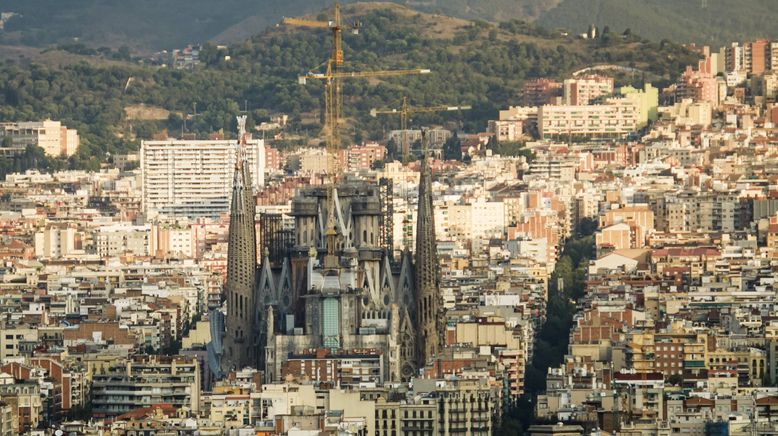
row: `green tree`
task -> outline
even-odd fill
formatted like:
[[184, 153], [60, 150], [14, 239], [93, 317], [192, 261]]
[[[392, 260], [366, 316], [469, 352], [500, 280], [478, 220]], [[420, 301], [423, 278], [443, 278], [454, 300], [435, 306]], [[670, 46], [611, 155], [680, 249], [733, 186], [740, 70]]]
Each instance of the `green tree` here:
[[532, 395], [545, 390], [546, 379], [548, 368], [560, 365], [568, 349], [569, 334], [572, 327], [575, 307], [571, 299], [580, 298], [585, 291], [585, 284], [588, 263], [595, 250], [593, 234], [597, 226], [587, 226], [586, 230], [591, 232], [577, 235], [566, 242], [561, 256], [556, 265], [549, 284], [546, 320], [540, 330], [536, 344], [533, 361], [528, 365], [525, 377], [525, 383], [528, 394]]
[[456, 131], [454, 134], [444, 143], [443, 148], [443, 158], [446, 160], [462, 160], [461, 142]]
[[90, 402], [83, 405], [77, 405], [70, 408], [65, 415], [68, 420], [75, 420], [88, 421], [92, 416], [92, 407]]
[[523, 156], [530, 164], [535, 158], [534, 152], [530, 149], [526, 148], [526, 144], [521, 141], [507, 141], [497, 142], [495, 139], [492, 151], [502, 156], [514, 157]]
[[385, 161], [383, 160], [374, 160], [371, 165], [371, 169], [376, 170], [380, 170], [384, 169], [385, 165]]
[[289, 155], [284, 165], [284, 169], [287, 174], [294, 174], [301, 169], [301, 158], [297, 155]]
[[398, 160], [399, 156], [398, 155], [398, 147], [396, 142], [393, 137], [386, 143], [387, 155], [386, 160], [391, 161]]
[[124, 45], [120, 47], [119, 48], [116, 53], [116, 59], [123, 60], [131, 60], [131, 53], [129, 47], [125, 45]]
[[668, 384], [675, 386], [679, 386], [683, 383], [683, 379], [682, 375], [678, 374], [671, 374], [673, 375], [669, 376], [667, 380]]
[[202, 63], [212, 66], [217, 64], [219, 59], [218, 49], [214, 43], [207, 42], [201, 46], [199, 54], [199, 58]]

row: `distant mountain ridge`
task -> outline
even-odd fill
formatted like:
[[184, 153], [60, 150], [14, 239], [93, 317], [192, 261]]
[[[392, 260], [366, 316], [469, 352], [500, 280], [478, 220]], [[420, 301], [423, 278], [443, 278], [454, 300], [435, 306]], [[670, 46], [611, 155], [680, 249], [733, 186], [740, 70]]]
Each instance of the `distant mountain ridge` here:
[[554, 8], [543, 14], [538, 20], [538, 24], [548, 27], [563, 27], [578, 32], [584, 32], [589, 24], [593, 24], [601, 27], [608, 26], [611, 31], [622, 32], [626, 29], [656, 41], [666, 39], [679, 43], [693, 42], [715, 46], [722, 46], [734, 41], [745, 41], [760, 38], [778, 38], [778, 2], [774, 0], [564, 0]]
[[[151, 51], [181, 47], [189, 43], [201, 43], [212, 40], [232, 26], [252, 18], [250, 34], [260, 33], [269, 26], [279, 22], [284, 15], [298, 15], [319, 10], [331, 4], [331, 0], [128, 0], [124, 1], [86, 0], [53, 1], [49, 0], [3, 0], [0, 4], [0, 12], [14, 12], [20, 15], [9, 20], [0, 34], [0, 44], [13, 45], [44, 46], [78, 41], [93, 47], [105, 46], [115, 48], [124, 45], [136, 50]], [[229, 42], [240, 41], [242, 37]]]
[[[56, 119], [79, 131], [82, 140], [78, 153], [66, 162], [58, 160], [37, 167], [98, 168], [105, 158], [137, 149], [139, 140], [173, 132], [186, 132], [204, 138], [216, 131], [234, 132], [234, 115], [244, 110], [249, 117], [249, 128], [278, 114], [289, 114], [286, 146], [320, 140], [323, 84], [311, 80], [305, 87], [298, 83], [299, 74], [318, 69], [331, 52], [331, 38], [326, 30], [282, 25], [270, 27], [246, 40], [220, 48], [211, 43], [202, 45], [199, 67], [186, 71], [132, 61], [125, 51], [88, 50], [75, 44], [45, 50], [23, 47], [7, 58], [16, 62], [0, 62], [0, 120]], [[370, 109], [398, 107], [406, 95], [413, 106], [468, 105], [472, 108], [461, 113], [419, 114], [410, 120], [412, 126], [443, 126], [453, 130], [479, 132], [506, 106], [521, 104], [521, 88], [527, 79], [542, 77], [561, 79], [583, 68], [605, 64], [621, 66], [625, 71], [613, 77], [619, 85], [653, 83], [659, 88], [673, 82], [686, 65], [695, 64], [699, 56], [676, 44], [647, 41], [637, 35], [610, 34], [594, 40], [585, 40], [518, 21], [504, 21], [498, 25], [421, 12], [393, 3], [362, 3], [343, 6], [345, 21], [360, 19], [360, 35], [343, 35], [344, 71], [366, 71], [429, 68], [433, 74], [343, 81], [342, 136], [349, 141], [380, 140], [400, 122], [397, 118], [370, 117]], [[21, 171], [36, 163], [33, 157], [0, 165], [0, 177], [4, 171]]]
[[[147, 52], [180, 47], [193, 42], [238, 42], [279, 22], [283, 16], [294, 16], [315, 13], [334, 4], [331, 0], [91, 0], [2, 0], [0, 12], [14, 12], [20, 15], [8, 19], [0, 33], [0, 45], [31, 46], [40, 47], [77, 41], [93, 47], [105, 46], [115, 48], [123, 46]], [[393, 0], [398, 3], [423, 11], [469, 19], [478, 19], [495, 22], [516, 19], [535, 21], [546, 27], [563, 27], [575, 33], [583, 32], [591, 24], [610, 27], [612, 31], [622, 32], [625, 28], [653, 40], [669, 39], [680, 43], [695, 42], [719, 45], [732, 41], [766, 37], [778, 37], [778, 11], [775, 0]]]

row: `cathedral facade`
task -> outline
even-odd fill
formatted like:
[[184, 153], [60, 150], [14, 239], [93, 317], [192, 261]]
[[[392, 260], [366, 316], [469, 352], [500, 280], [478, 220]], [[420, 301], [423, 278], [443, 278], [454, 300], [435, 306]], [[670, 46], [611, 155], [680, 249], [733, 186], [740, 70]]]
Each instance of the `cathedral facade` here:
[[276, 380], [281, 377], [281, 366], [287, 354], [297, 351], [322, 348], [345, 350], [372, 349], [383, 354], [384, 370], [388, 380], [402, 380], [416, 374], [418, 367], [414, 323], [416, 291], [414, 269], [410, 253], [403, 254], [397, 263], [392, 260], [390, 248], [385, 246], [382, 213], [386, 207], [378, 185], [362, 181], [342, 182], [329, 193], [324, 187], [302, 189], [292, 201], [292, 215], [295, 221], [293, 243], [280, 262], [263, 261], [258, 276], [256, 294], [261, 307], [256, 324], [265, 328], [258, 336], [258, 345], [265, 350], [264, 356], [258, 356], [259, 366], [265, 369], [266, 378]]
[[[423, 158], [417, 227], [416, 256], [407, 251], [396, 260], [392, 258], [391, 223], [391, 182], [374, 183], [358, 180], [344, 180], [335, 186], [302, 188], [292, 201], [291, 212], [295, 229], [290, 233], [279, 225], [280, 219], [261, 219], [267, 226], [261, 229], [262, 262], [257, 266], [255, 233], [252, 196], [250, 210], [247, 195], [251, 188], [242, 169], [236, 167], [236, 184], [233, 193], [228, 253], [228, 272], [225, 290], [226, 312], [221, 343], [221, 373], [249, 365], [264, 370], [267, 381], [281, 380], [284, 362], [291, 353], [320, 349], [335, 351], [373, 350], [382, 354], [384, 381], [410, 380], [433, 357], [443, 342], [443, 330], [429, 168]], [[212, 332], [220, 328], [212, 324]]]

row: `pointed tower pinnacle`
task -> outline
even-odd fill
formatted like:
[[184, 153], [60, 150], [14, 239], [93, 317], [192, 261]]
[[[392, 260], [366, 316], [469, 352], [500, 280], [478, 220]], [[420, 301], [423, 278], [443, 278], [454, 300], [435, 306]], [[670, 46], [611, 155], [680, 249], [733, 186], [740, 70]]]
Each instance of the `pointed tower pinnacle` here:
[[253, 291], [256, 274], [256, 260], [255, 207], [250, 170], [247, 160], [247, 136], [245, 130], [246, 116], [239, 116], [238, 121], [239, 133], [231, 201], [228, 243], [227, 277], [225, 287], [227, 306], [227, 314], [225, 338], [226, 349], [224, 370], [229, 370], [255, 365], [256, 351], [253, 338], [257, 337], [254, 324], [255, 315], [254, 310], [255, 304]]
[[425, 365], [428, 359], [433, 358], [438, 352], [442, 344], [442, 323], [440, 317], [441, 304], [440, 299], [440, 273], [437, 255], [431, 181], [431, 173], [428, 162], [428, 156], [426, 132], [422, 131], [422, 152], [421, 171], [419, 185], [415, 260], [416, 328], [418, 337], [417, 344], [417, 361], [420, 366]]

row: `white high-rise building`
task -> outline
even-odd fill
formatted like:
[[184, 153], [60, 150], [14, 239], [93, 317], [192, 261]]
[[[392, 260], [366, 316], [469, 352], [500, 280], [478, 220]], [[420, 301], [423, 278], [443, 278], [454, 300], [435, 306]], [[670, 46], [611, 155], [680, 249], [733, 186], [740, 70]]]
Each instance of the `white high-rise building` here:
[[[221, 214], [229, 212], [234, 170], [237, 154], [237, 143], [233, 140], [171, 140], [161, 141], [142, 141], [140, 153], [143, 203], [143, 209], [147, 216], [165, 215], [171, 217], [217, 217]], [[264, 141], [260, 139], [250, 139], [247, 144], [247, 159], [250, 165], [254, 192], [264, 187], [265, 153]]]

